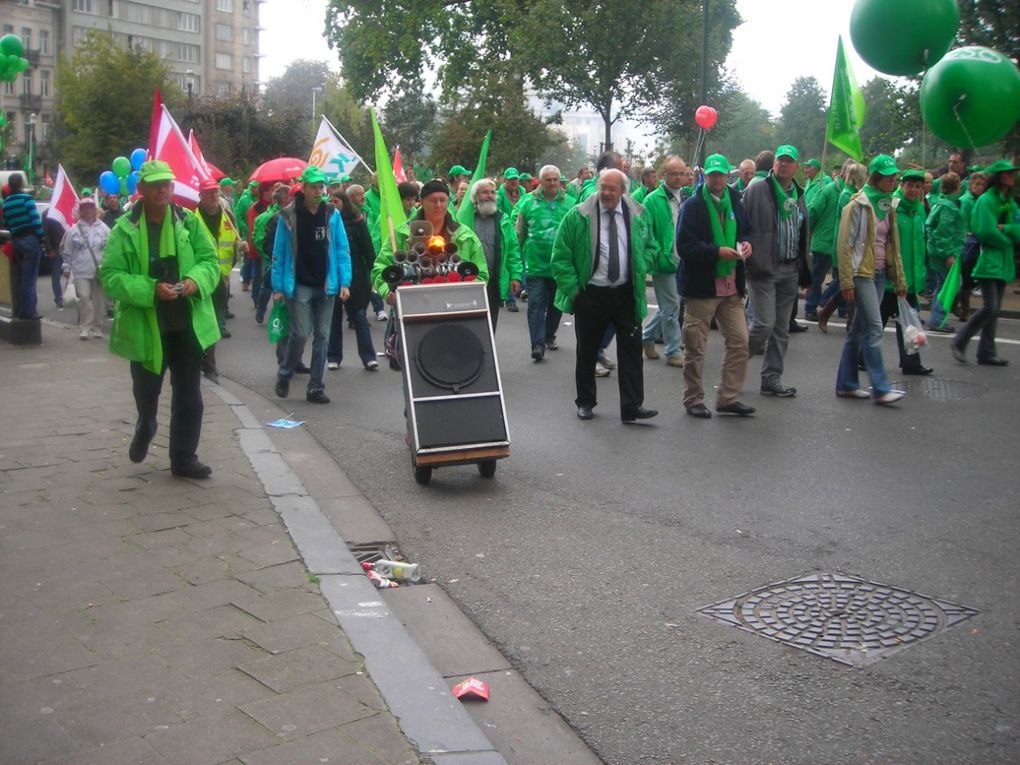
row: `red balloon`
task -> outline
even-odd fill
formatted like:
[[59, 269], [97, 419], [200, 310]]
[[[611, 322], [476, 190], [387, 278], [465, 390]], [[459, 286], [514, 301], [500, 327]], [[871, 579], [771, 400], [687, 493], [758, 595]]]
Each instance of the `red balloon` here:
[[712, 128], [716, 124], [718, 116], [717, 111], [713, 108], [707, 105], [703, 105], [698, 107], [695, 114], [696, 123], [702, 128], [708, 130]]

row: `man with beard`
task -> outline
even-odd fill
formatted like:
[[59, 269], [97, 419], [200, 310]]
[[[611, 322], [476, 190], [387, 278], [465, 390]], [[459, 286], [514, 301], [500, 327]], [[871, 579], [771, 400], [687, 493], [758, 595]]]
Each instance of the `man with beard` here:
[[508, 297], [519, 295], [521, 283], [521, 260], [515, 231], [510, 216], [503, 214], [498, 205], [495, 184], [492, 180], [484, 178], [475, 182], [470, 191], [470, 200], [473, 206], [473, 216], [469, 208], [463, 209], [459, 218], [461, 222], [471, 226], [481, 244], [490, 278], [487, 284], [488, 301], [493, 330], [496, 329], [501, 298], [504, 294]]

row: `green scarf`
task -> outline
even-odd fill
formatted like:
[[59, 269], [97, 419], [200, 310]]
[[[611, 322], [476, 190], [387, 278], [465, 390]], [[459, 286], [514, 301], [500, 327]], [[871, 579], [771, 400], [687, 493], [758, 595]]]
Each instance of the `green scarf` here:
[[[156, 375], [162, 374], [163, 366], [163, 349], [155, 305], [152, 311], [147, 312], [153, 350], [152, 358], [143, 364], [144, 368]], [[159, 243], [159, 253], [161, 258], [170, 257], [176, 257], [176, 244], [174, 235], [173, 212], [168, 206], [161, 228]], [[150, 266], [148, 229], [149, 224], [143, 210], [139, 220], [140, 257], [147, 276]]]
[[1002, 224], [1009, 224], [1013, 222], [1014, 215], [1013, 210], [1015, 203], [1011, 196], [1004, 195], [999, 188], [991, 188], [984, 193], [992, 194], [998, 203], [998, 205], [995, 209], [995, 218], [997, 223]]
[[781, 220], [785, 222], [797, 207], [798, 196], [796, 185], [791, 183], [790, 192], [788, 193], [781, 187], [774, 175], [769, 175], [771, 180], [776, 194], [777, 206]]
[[867, 197], [879, 221], [884, 220], [891, 206], [892, 193], [884, 193], [868, 184], [865, 184], [862, 190]]
[[[729, 193], [725, 188], [718, 204], [709, 191], [706, 182], [701, 187], [701, 194], [708, 207], [713, 243], [720, 247], [736, 248], [736, 222]], [[716, 269], [716, 277], [725, 278], [730, 276], [735, 268], [737, 261], [720, 258], [717, 262]], [[720, 224], [720, 214], [724, 220]]]

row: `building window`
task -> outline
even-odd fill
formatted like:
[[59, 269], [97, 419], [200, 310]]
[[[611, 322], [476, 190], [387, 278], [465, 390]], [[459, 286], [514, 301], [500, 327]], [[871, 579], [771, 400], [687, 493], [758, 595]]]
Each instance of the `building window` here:
[[242, 29], [242, 41], [244, 45], [251, 45], [253, 37], [251, 29], [246, 27]]
[[3, 24], [2, 28], [2, 32], [5, 37], [8, 34], [13, 34], [14, 30], [13, 25], [9, 24]]
[[215, 27], [215, 35], [217, 40], [227, 42], [233, 41], [234, 37], [233, 27], [228, 24], [217, 23]]
[[41, 70], [40, 73], [41, 80], [40, 91], [40, 95], [45, 98], [50, 96], [50, 79], [51, 75], [49, 70]]
[[242, 8], [243, 16], [250, 17], [251, 13], [251, 0], [242, 0]]
[[177, 46], [177, 54], [176, 58], [181, 61], [192, 63], [197, 63], [199, 59], [200, 50], [199, 46], [185, 43], [179, 43]]
[[42, 55], [50, 55], [50, 35], [48, 30], [40, 30], [40, 51]]
[[215, 65], [217, 69], [226, 70], [232, 70], [233, 66], [233, 58], [231, 54], [223, 53], [216, 53], [215, 58]]
[[15, 95], [15, 86], [14, 82], [6, 81], [3, 89], [5, 95]]
[[230, 82], [225, 82], [221, 81], [216, 83], [216, 95], [222, 97], [231, 95], [232, 90], [232, 86]]
[[21, 30], [21, 34], [23, 46], [24, 50], [27, 51], [31, 49], [31, 40], [32, 32], [31, 28], [23, 27]]
[[249, 56], [242, 56], [242, 73], [253, 73], [253, 57]]
[[216, 0], [216, 10], [227, 13], [233, 13], [233, 0]]
[[178, 21], [177, 28], [180, 31], [194, 32], [196, 33], [200, 31], [200, 17], [198, 14], [188, 13], [180, 13]]
[[23, 84], [22, 93], [27, 96], [32, 94], [32, 71], [29, 69], [24, 72], [22, 76], [22, 82]]
[[83, 13], [96, 14], [96, 0], [72, 0], [72, 10]]

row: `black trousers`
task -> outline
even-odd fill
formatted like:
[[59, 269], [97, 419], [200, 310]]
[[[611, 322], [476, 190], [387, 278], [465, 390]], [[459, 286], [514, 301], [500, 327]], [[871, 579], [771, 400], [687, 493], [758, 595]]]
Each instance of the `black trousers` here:
[[[493, 332], [496, 330], [500, 308], [500, 295], [497, 276], [494, 282], [490, 281], [487, 285], [487, 291], [490, 315]], [[495, 285], [495, 289], [492, 288], [493, 282]]]
[[611, 326], [615, 329], [617, 341], [617, 374], [620, 396], [621, 417], [632, 414], [643, 405], [643, 380], [641, 326], [636, 322], [633, 289], [630, 283], [620, 287], [600, 287], [589, 285], [576, 296], [574, 302], [574, 322], [576, 341], [575, 381], [577, 393], [576, 406], [597, 406], [597, 393], [595, 367], [606, 330]]
[[180, 465], [196, 461], [204, 408], [201, 393], [201, 372], [203, 352], [193, 330], [190, 326], [185, 330], [162, 334], [164, 360], [163, 370], [158, 375], [146, 370], [140, 362], [130, 362], [133, 390], [138, 416], [135, 433], [151, 438], [156, 434], [158, 405], [165, 372], [169, 368], [172, 391], [169, 446], [170, 465]]
[[[899, 366], [903, 370], [922, 366], [919, 353], [908, 354], [905, 347], [902, 328], [899, 322], [895, 321], [896, 336], [899, 358]], [[880, 312], [883, 330], [891, 317], [894, 321], [899, 314], [897, 293], [886, 290], [880, 304]], [[918, 308], [918, 302], [916, 293], [907, 293], [907, 301], [916, 311]]]

